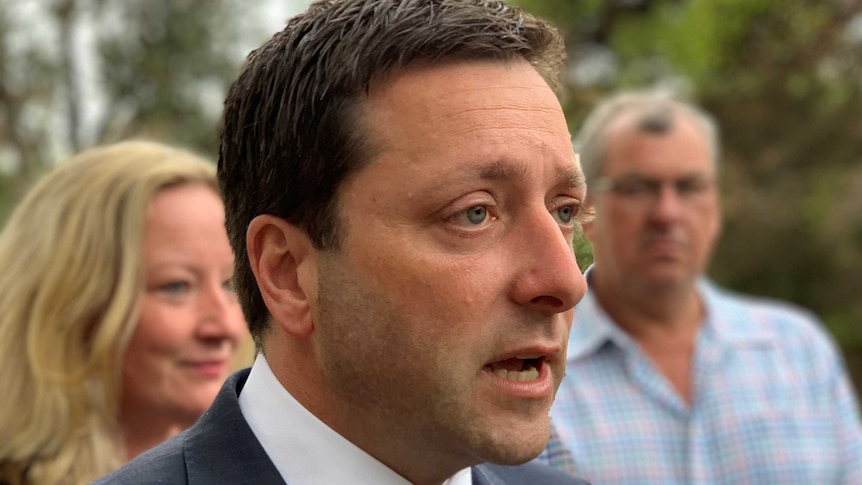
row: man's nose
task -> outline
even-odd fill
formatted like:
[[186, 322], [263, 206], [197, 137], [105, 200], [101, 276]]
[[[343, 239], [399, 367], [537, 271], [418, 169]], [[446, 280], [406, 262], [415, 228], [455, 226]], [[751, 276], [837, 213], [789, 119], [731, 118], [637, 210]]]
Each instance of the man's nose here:
[[517, 303], [533, 307], [547, 313], [561, 313], [573, 308], [586, 293], [586, 282], [579, 267], [570, 241], [552, 215], [545, 209], [543, 214], [539, 214], [522, 224], [518, 231], [519, 243], [515, 246], [520, 249], [513, 256], [512, 264], [520, 270], [516, 276], [513, 297]]
[[674, 183], [666, 182], [657, 186], [653, 195], [653, 203], [650, 209], [650, 214], [654, 219], [662, 221], [672, 221], [679, 217], [684, 209], [684, 202]]

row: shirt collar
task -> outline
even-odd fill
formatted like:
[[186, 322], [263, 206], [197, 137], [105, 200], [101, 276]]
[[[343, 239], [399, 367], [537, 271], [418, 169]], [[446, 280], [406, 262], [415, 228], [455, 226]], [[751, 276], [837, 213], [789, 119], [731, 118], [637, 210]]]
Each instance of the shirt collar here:
[[757, 317], [751, 304], [751, 297], [732, 293], [717, 286], [710, 280], [704, 277], [697, 281], [698, 290], [703, 299], [706, 311], [705, 327], [709, 329], [716, 337], [730, 346], [739, 347], [756, 347], [771, 346], [775, 344], [777, 337], [770, 327], [762, 324]]
[[[286, 483], [293, 485], [308, 485], [342, 483], [349, 483], [357, 485], [409, 485], [408, 481], [325, 424], [298, 402], [279, 382], [262, 353], [257, 357], [239, 397], [239, 403], [243, 415], [257, 438]], [[470, 485], [472, 480], [469, 467], [447, 480], [443, 485]]]
[[[703, 277], [696, 282], [698, 290], [704, 301], [705, 311], [703, 327], [718, 340], [728, 345], [736, 347], [769, 346], [774, 343], [776, 336], [765, 325], [759, 325], [749, 306], [744, 304], [746, 297], [731, 294], [717, 286], [707, 278]], [[588, 291], [575, 308], [572, 328], [568, 345], [568, 360], [573, 361], [595, 353], [606, 344], [611, 343], [623, 349], [627, 349], [637, 344], [628, 335], [617, 326], [604, 310], [589, 287], [589, 282], [592, 265], [584, 272], [588, 283]]]

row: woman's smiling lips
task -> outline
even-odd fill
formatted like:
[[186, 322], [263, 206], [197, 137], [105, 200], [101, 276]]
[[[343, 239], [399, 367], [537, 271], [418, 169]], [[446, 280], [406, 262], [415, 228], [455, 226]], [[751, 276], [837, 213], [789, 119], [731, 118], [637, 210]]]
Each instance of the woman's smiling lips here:
[[183, 366], [188, 368], [201, 377], [208, 378], [222, 378], [226, 376], [227, 366], [227, 360], [223, 359], [213, 359], [211, 360], [206, 360], [186, 361], [182, 363]]

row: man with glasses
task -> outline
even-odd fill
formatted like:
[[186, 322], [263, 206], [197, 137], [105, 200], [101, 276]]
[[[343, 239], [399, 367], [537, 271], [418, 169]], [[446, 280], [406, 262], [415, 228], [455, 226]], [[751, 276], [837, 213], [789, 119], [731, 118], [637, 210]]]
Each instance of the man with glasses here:
[[697, 107], [654, 93], [625, 93], [603, 102], [587, 119], [575, 142], [590, 191], [586, 203], [595, 210], [595, 219], [583, 227], [594, 248], [595, 263], [586, 273], [589, 291], [576, 308], [568, 349], [566, 375], [550, 413], [561, 442], [552, 442], [540, 459], [554, 464], [570, 451], [578, 474], [598, 484], [714, 485], [733, 484], [862, 484], [862, 438], [857, 403], [837, 348], [811, 314], [783, 303], [739, 296], [718, 287], [703, 276], [722, 225], [716, 176], [719, 153], [715, 122]]

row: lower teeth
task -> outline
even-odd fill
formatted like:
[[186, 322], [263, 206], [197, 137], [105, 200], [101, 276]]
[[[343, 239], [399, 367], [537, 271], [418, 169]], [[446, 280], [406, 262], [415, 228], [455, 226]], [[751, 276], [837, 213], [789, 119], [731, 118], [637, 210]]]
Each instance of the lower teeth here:
[[538, 370], [534, 367], [528, 367], [526, 370], [520, 371], [501, 369], [497, 369], [493, 372], [500, 377], [512, 381], [532, 381], [537, 379], [539, 375]]

